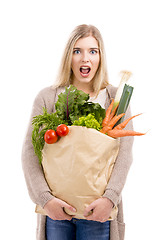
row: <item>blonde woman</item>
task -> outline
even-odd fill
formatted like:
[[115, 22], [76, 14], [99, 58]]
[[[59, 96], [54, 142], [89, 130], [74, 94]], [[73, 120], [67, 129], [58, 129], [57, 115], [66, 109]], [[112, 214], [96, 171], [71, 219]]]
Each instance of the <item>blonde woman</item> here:
[[[54, 197], [51, 193], [43, 174], [43, 171], [34, 152], [31, 140], [32, 129], [30, 122], [23, 148], [22, 157], [23, 168], [30, 196], [33, 202], [44, 208], [48, 216], [38, 215], [37, 240], [70, 240], [74, 239], [83, 240], [120, 240], [124, 239], [124, 228], [121, 195], [132, 160], [131, 148], [133, 139], [127, 137], [121, 140], [119, 153], [109, 182], [103, 196], [90, 204], [84, 211], [84, 215], [87, 219], [75, 219], [74, 216], [76, 209], [60, 199]], [[80, 25], [75, 28], [70, 37], [66, 46], [60, 67], [56, 83], [52, 87], [48, 87], [42, 90], [37, 96], [34, 102], [31, 117], [31, 121], [34, 115], [42, 114], [42, 107], [45, 106], [50, 113], [55, 111], [54, 103], [57, 101], [58, 94], [63, 91], [65, 86], [72, 84], [80, 90], [82, 90], [90, 95], [90, 100], [96, 102], [100, 103], [102, 107], [107, 108], [111, 100], [115, 95], [116, 89], [108, 83], [104, 46], [101, 35], [98, 29], [91, 25]], [[118, 206], [119, 211], [115, 220], [108, 221], [113, 206]], [[68, 215], [64, 211], [64, 206], [73, 212], [73, 216]], [[132, 130], [132, 122], [127, 126]], [[125, 117], [129, 117], [129, 112], [128, 110]], [[92, 214], [88, 216], [89, 211], [92, 211]]]

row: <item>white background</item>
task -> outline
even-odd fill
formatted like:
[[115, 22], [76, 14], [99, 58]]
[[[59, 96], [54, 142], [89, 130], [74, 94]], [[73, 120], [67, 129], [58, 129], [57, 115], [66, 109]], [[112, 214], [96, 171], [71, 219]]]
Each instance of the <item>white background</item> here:
[[105, 43], [109, 80], [113, 85], [118, 86], [120, 79], [119, 72], [125, 69], [133, 72], [130, 84], [135, 87], [131, 102], [132, 114], [143, 112], [143, 115], [134, 120], [134, 128], [138, 131], [149, 131], [145, 137], [135, 137], [133, 151], [134, 160], [123, 192], [124, 208], [126, 227], [126, 240], [160, 239], [159, 226], [159, 206], [160, 200], [159, 189], [160, 173], [159, 140], [159, 119], [160, 115], [159, 98], [159, 86], [160, 74], [159, 70], [160, 52], [160, 46], [159, 24], [160, 20], [159, 7], [159, 1], [127, 0], [98, 0], [65, 1], [19, 0], [2, 0], [0, 4], [0, 90], [1, 115], [0, 119], [1, 135], [0, 141], [1, 155], [0, 189], [1, 193], [0, 202], [1, 229], [0, 234], [5, 239], [31, 240], [35, 239], [36, 217], [33, 204], [28, 195], [21, 166], [21, 149], [32, 106], [33, 101], [37, 93], [44, 87], [51, 85], [55, 79], [64, 47], [70, 33], [76, 25], [85, 23], [95, 25], [101, 32]]

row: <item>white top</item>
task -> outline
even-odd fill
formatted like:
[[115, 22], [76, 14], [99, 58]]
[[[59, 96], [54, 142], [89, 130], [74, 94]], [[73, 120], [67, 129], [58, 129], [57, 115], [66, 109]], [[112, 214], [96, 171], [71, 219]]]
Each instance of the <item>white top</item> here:
[[101, 89], [97, 97], [96, 98], [94, 97], [90, 97], [89, 100], [90, 101], [94, 103], [99, 103], [103, 109], [104, 107], [105, 109], [106, 95], [106, 89], [102, 89], [102, 91]]

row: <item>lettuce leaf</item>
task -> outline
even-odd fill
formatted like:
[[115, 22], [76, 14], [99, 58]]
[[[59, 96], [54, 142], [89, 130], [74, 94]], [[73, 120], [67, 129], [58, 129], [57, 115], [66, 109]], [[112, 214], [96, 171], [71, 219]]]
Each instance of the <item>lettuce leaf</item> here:
[[79, 118], [80, 119], [74, 121], [73, 124], [73, 125], [80, 126], [84, 126], [88, 128], [93, 128], [99, 131], [101, 129], [101, 125], [100, 124], [95, 118], [93, 114], [88, 114], [87, 116], [83, 116]]

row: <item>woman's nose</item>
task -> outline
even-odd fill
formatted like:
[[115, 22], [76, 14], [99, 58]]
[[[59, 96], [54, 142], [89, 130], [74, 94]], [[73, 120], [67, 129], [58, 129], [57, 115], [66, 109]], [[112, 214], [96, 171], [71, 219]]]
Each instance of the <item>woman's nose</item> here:
[[88, 53], [84, 52], [82, 56], [82, 62], [89, 62], [89, 58]]

